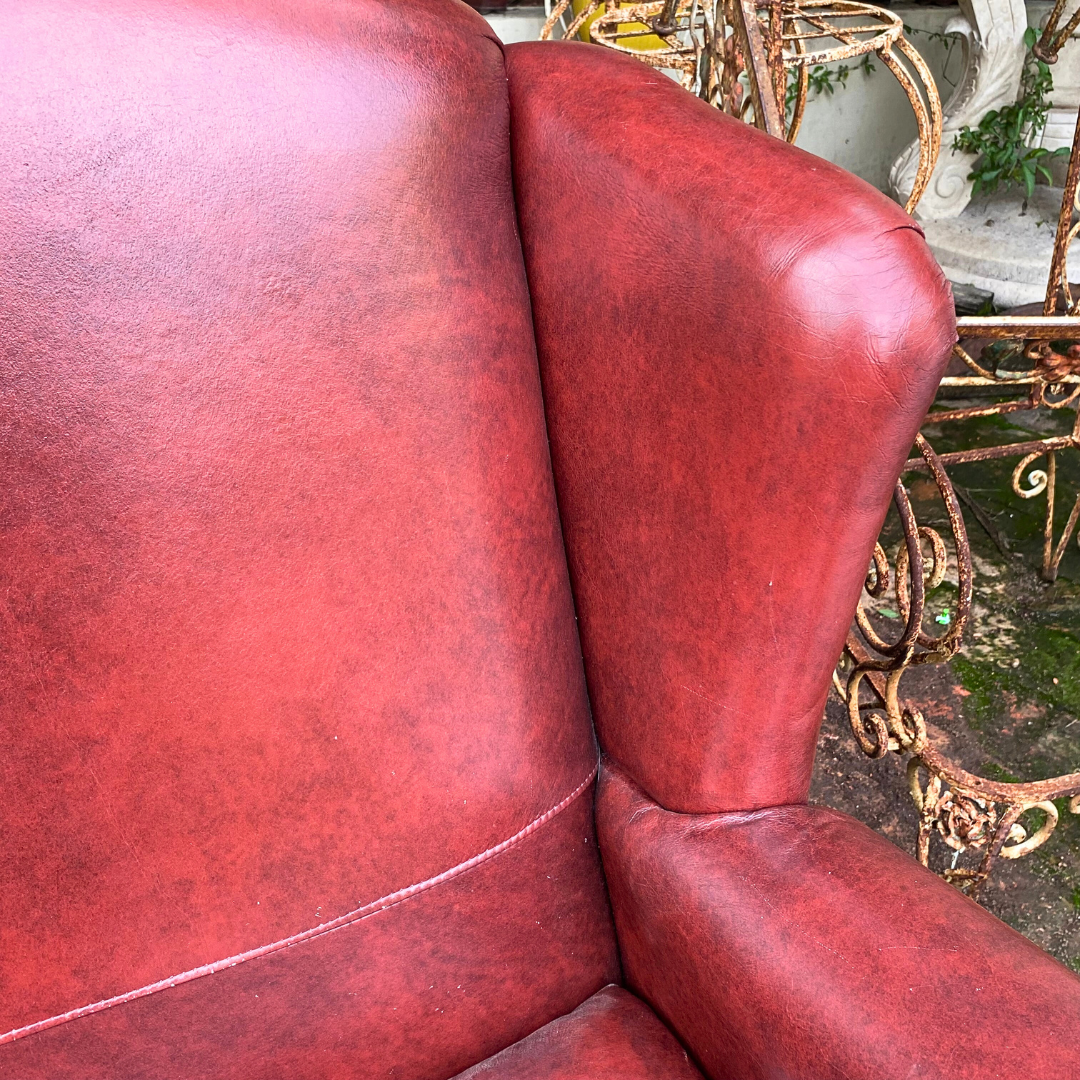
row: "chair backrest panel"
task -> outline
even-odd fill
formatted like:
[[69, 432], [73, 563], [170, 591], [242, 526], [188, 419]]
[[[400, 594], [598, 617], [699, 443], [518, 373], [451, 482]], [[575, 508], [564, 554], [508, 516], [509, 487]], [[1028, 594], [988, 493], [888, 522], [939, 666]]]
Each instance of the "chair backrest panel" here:
[[[476, 15], [457, 3], [305, 3], [4, 0], [0, 52], [5, 84], [0, 130], [0, 426], [6, 453], [0, 496], [0, 775], [5, 857], [0, 864], [0, 1032], [21, 1028], [301, 934], [450, 869], [513, 836], [580, 786], [596, 760], [550, 471], [527, 292], [510, 184], [503, 55]], [[530, 980], [535, 957], [522, 957], [506, 978]], [[363, 1022], [357, 1004], [337, 1036]], [[601, 881], [594, 852], [579, 865]]]

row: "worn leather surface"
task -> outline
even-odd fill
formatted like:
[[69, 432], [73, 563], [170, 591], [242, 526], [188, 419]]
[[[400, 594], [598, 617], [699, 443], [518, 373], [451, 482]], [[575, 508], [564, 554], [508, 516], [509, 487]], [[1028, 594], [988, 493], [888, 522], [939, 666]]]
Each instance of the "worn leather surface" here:
[[805, 800], [824, 700], [897, 474], [932, 396], [955, 335], [949, 288], [911, 219], [889, 200], [849, 174], [692, 101], [662, 73], [642, 74], [639, 62], [579, 43], [508, 46], [515, 182], [536, 330], [553, 460], [595, 723], [601, 744], [666, 808], [700, 813]]
[[701, 1080], [701, 1074], [689, 1060], [684, 1049], [645, 1004], [621, 987], [608, 986], [581, 1004], [577, 1009], [540, 1029], [527, 1038], [461, 1074], [456, 1080]]
[[[0, 0], [0, 429], [6, 468], [0, 493], [0, 1034], [307, 931], [491, 849], [560, 802], [591, 774], [595, 753], [548, 457], [528, 298], [511, 189], [503, 56], [481, 18], [463, 5], [421, 0], [214, 0]], [[323, 1075], [305, 1052], [347, 1055], [363, 1042], [370, 1076], [392, 1067], [407, 1019], [384, 1012], [394, 993], [422, 995], [418, 980], [472, 987], [454, 1016], [405, 1041], [448, 1074], [549, 1020], [616, 976], [596, 855], [549, 847], [552, 868], [438, 900], [440, 916], [417, 921], [402, 904], [363, 926], [293, 948], [262, 965], [281, 973], [273, 1013], [247, 999], [256, 968], [245, 966], [51, 1029], [32, 1049], [0, 1044], [0, 1074], [30, 1053], [41, 1076], [86, 1076], [119, 1053], [118, 1080], [174, 1051], [207, 1062], [232, 1041], [239, 1057], [213, 1065], [224, 1076], [273, 1076], [271, 1060], [289, 1061], [292, 1075]], [[503, 911], [529, 925], [529, 896], [542, 925], [531, 938], [483, 924]], [[567, 896], [542, 899], [549, 873]], [[264, 1010], [258, 1023], [234, 1019], [248, 1007]], [[344, 993], [358, 969], [364, 994]]]
[[[511, 180], [508, 100], [500, 47], [464, 5], [422, 0], [0, 0], [0, 435], [6, 450], [0, 506], [0, 1075], [26, 1080], [444, 1078], [496, 1055], [512, 1076], [694, 1076], [660, 1022], [620, 990], [576, 1006], [621, 975], [591, 823], [593, 743], [551, 471]], [[718, 808], [800, 796], [825, 684], [892, 483], [952, 332], [943, 289], [910, 222], [851, 178], [721, 119], [634, 63], [569, 46], [511, 50], [515, 170], [562, 498], [602, 739], [671, 808]], [[609, 775], [600, 819], [629, 975], [713, 1076], [900, 1076], [903, 1065], [981, 1080], [996, 1061], [1020, 1076], [1063, 1077], [1079, 1017], [1073, 978], [851, 821], [803, 806], [707, 818], [668, 813]], [[580, 94], [586, 55], [607, 91]], [[660, 282], [675, 307], [650, 308], [649, 282]], [[994, 1024], [971, 1058], [964, 1031]]]
[[443, 1080], [568, 1011], [619, 974], [611, 934], [603, 932], [608, 913], [603, 884], [596, 872], [591, 788], [559, 816], [518, 845], [470, 871], [369, 917], [300, 945], [24, 1038], [0, 1049], [0, 1076], [21, 1080], [239, 1080], [353, 1080], [375, 1078]]
[[717, 815], [683, 815], [662, 810], [616, 766], [603, 768], [597, 803], [598, 830], [627, 984], [665, 1019], [713, 1080], [812, 1076], [818, 1080], [904, 1080], [912, 1077], [957, 1080], [1071, 1080], [1080, 1074], [1080, 978], [878, 835], [836, 811], [805, 805]]

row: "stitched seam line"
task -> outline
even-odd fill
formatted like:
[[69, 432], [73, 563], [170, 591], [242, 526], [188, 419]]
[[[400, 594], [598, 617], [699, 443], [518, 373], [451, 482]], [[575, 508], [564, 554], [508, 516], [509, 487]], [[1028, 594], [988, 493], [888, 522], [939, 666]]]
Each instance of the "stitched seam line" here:
[[71, 1010], [0, 1035], [0, 1046], [39, 1032], [215, 973], [272, 954], [332, 932], [373, 915], [454, 878], [484, 863], [517, 845], [572, 804], [589, 786], [597, 776], [598, 764], [594, 766], [588, 777], [564, 799], [506, 840], [440, 874], [392, 893], [335, 919], [278, 941], [158, 981], [120, 995]]

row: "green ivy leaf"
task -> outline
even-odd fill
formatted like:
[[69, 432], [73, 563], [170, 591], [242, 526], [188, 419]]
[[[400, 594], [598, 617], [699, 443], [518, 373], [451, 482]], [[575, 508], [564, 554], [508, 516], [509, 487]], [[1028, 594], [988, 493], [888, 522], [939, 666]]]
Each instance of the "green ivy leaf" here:
[[[1000, 185], [1022, 187], [1030, 200], [1035, 184], [1040, 174], [1049, 181], [1052, 177], [1041, 163], [1044, 159], [1067, 157], [1071, 148], [1065, 147], [1052, 151], [1035, 145], [1046, 125], [1050, 104], [1048, 96], [1054, 87], [1049, 67], [1030, 53], [1025, 59], [1019, 96], [1014, 104], [986, 113], [975, 129], [965, 125], [954, 139], [953, 148], [977, 156], [968, 178], [973, 182], [973, 196], [982, 193], [992, 194]], [[1038, 38], [1030, 27], [1024, 38], [1029, 50]]]

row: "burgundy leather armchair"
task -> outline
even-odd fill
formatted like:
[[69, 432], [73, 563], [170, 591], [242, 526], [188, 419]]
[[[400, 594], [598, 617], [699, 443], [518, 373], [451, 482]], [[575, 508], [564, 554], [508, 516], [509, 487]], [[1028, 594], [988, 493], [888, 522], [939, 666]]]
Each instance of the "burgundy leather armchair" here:
[[501, 47], [474, 11], [452, 0], [0, 0], [0, 316], [2, 749], [0, 753], [0, 1076], [14, 1080], [185, 1080], [529, 1078], [1074, 1080], [1080, 1076], [1080, 979], [863, 826], [805, 801], [819, 717], [887, 501], [955, 335], [948, 291], [913, 222], [881, 195], [834, 167], [717, 114], [641, 64], [580, 44]]

